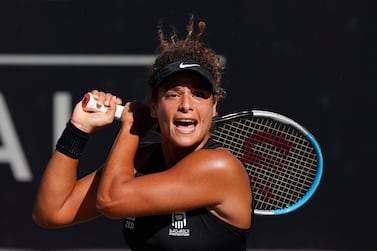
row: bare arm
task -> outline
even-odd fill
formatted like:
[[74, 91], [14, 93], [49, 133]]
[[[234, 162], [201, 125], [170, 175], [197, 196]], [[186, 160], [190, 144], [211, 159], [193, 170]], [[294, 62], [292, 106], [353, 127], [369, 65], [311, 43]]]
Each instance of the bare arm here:
[[101, 171], [96, 171], [77, 181], [77, 164], [78, 160], [73, 159], [57, 151], [52, 156], [48, 164], [40, 185], [33, 213], [33, 219], [40, 225], [46, 227], [59, 227], [73, 224], [91, 219], [99, 215], [95, 208], [96, 196], [97, 189]]
[[[140, 216], [171, 213], [171, 212], [191, 210], [196, 208], [205, 207], [212, 211], [216, 215], [226, 221], [237, 226], [246, 228], [250, 225], [251, 195], [248, 177], [241, 163], [228, 151], [224, 149], [212, 149], [195, 151], [184, 158], [173, 167], [165, 171], [135, 178], [133, 173], [134, 167], [134, 159], [138, 142], [138, 137], [130, 132], [130, 126], [123, 125], [104, 168], [98, 192], [97, 208], [102, 213], [111, 218], [122, 218], [132, 216]], [[240, 207], [233, 207], [236, 203]]]
[[139, 137], [136, 133], [132, 133], [132, 130], [134, 122], [134, 113], [133, 108], [136, 103], [127, 103], [124, 109], [121, 117], [122, 121], [122, 126], [119, 132], [104, 168], [102, 177], [99, 186], [97, 201], [97, 207], [99, 211], [111, 217], [111, 213], [107, 214], [114, 207], [113, 203], [120, 194], [116, 191], [126, 183], [134, 179], [135, 169], [134, 162], [135, 164], [135, 158], [139, 142]]
[[[32, 217], [37, 224], [46, 227], [59, 227], [73, 224], [88, 220], [101, 214], [96, 209], [96, 198], [98, 186], [102, 170], [97, 170], [78, 180], [77, 173], [78, 159], [72, 158], [58, 151], [55, 151], [48, 163], [41, 181]], [[113, 121], [116, 104], [122, 102], [113, 96], [94, 91], [98, 99], [105, 103], [109, 107], [107, 113], [89, 113], [82, 110], [80, 101], [76, 106], [72, 115], [71, 121], [74, 126], [84, 132], [89, 133], [93, 132], [96, 128], [107, 125]]]

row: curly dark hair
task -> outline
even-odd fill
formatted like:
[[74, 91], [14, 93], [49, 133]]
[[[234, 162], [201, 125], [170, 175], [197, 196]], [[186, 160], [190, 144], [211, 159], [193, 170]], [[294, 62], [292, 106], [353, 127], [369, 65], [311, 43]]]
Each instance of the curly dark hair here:
[[194, 26], [195, 20], [194, 16], [191, 16], [187, 28], [187, 34], [185, 39], [179, 39], [175, 30], [173, 28], [173, 33], [168, 40], [163, 31], [162, 25], [157, 26], [160, 44], [159, 49], [159, 54], [150, 70], [148, 81], [148, 85], [152, 89], [155, 84], [157, 72], [166, 65], [181, 59], [187, 59], [197, 62], [208, 70], [212, 75], [216, 83], [216, 89], [215, 94], [220, 99], [225, 97], [226, 93], [222, 86], [221, 82], [223, 73], [225, 70], [225, 65], [217, 54], [212, 49], [207, 47], [201, 39], [206, 27], [206, 23], [203, 21], [199, 21], [197, 25], [199, 32], [194, 35]]

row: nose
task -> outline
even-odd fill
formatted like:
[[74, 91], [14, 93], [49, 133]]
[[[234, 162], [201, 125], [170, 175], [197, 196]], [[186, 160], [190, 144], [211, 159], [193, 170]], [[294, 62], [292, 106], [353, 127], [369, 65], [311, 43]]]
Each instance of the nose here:
[[181, 100], [178, 110], [182, 112], [187, 112], [193, 109], [193, 105], [192, 103], [191, 96], [186, 93], [185, 94], [181, 96]]

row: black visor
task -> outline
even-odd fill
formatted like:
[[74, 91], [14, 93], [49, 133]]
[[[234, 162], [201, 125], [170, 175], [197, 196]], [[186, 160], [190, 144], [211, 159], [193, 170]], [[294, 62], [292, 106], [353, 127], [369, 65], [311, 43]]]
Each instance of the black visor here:
[[153, 89], [158, 88], [165, 79], [173, 74], [180, 72], [185, 72], [189, 71], [197, 73], [203, 77], [209, 85], [210, 86], [213, 93], [215, 93], [216, 89], [216, 86], [215, 81], [212, 75], [207, 69], [203, 67], [198, 63], [192, 60], [186, 60], [182, 59], [168, 64], [158, 71], [156, 75], [156, 80]]

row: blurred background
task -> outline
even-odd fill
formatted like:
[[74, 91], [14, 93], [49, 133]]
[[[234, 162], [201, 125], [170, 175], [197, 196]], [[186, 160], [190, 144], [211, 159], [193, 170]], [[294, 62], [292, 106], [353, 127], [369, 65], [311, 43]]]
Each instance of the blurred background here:
[[[145, 92], [146, 72], [153, 61], [158, 43], [156, 25], [162, 21], [169, 33], [173, 25], [183, 37], [190, 13], [207, 22], [204, 41], [227, 60], [227, 70], [223, 82], [229, 97], [220, 104], [220, 115], [241, 110], [261, 109], [282, 113], [303, 125], [319, 140], [324, 156], [324, 171], [320, 186], [312, 199], [303, 207], [291, 214], [276, 217], [258, 216], [248, 242], [249, 249], [304, 250], [372, 250], [372, 238], [375, 234], [376, 216], [371, 212], [375, 189], [376, 165], [373, 157], [377, 149], [376, 126], [376, 40], [377, 30], [376, 19], [367, 14], [374, 10], [363, 1], [337, 0], [296, 1], [264, 0], [172, 1], [120, 1], [41, 0], [37, 1], [1, 0], [0, 8], [0, 249], [56, 250], [61, 249], [127, 249], [127, 245], [123, 243], [121, 230], [122, 222], [103, 218], [67, 228], [48, 230], [38, 227], [31, 219], [33, 204], [43, 170], [54, 148], [56, 138], [61, 132], [74, 104], [80, 100], [85, 92], [96, 89], [112, 92], [126, 100], [143, 100]], [[84, 175], [104, 162], [119, 125], [115, 124], [95, 132], [81, 161], [87, 169], [79, 169], [79, 175]]]

